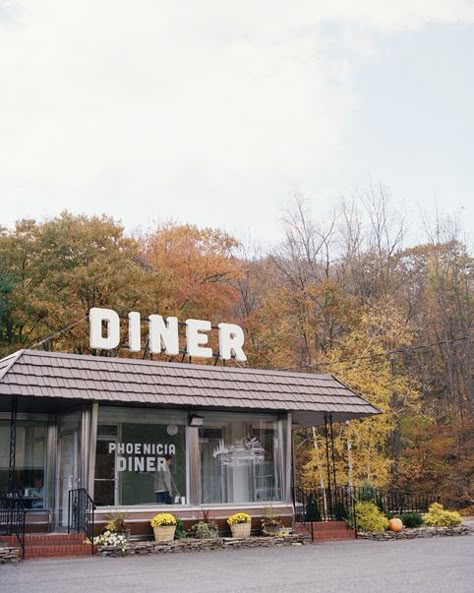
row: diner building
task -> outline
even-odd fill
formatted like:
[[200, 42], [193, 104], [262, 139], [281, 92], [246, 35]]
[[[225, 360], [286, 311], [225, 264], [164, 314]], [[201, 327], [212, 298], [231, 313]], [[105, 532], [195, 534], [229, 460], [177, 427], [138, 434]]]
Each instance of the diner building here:
[[172, 496], [165, 508], [185, 520], [199, 520], [206, 509], [219, 523], [234, 511], [247, 511], [257, 518], [270, 505], [277, 514], [292, 520], [293, 455], [292, 436], [294, 428], [317, 426], [327, 421], [340, 422], [378, 414], [378, 410], [332, 375], [230, 367], [205, 364], [172, 363], [132, 358], [106, 357], [22, 349], [0, 361], [0, 489], [14, 488], [20, 493], [27, 508], [27, 531], [50, 532], [65, 530], [70, 520], [69, 491], [84, 488], [96, 505], [96, 525], [99, 530], [110, 511], [124, 511], [133, 536], [151, 535], [150, 517], [165, 504], [157, 502], [156, 478], [171, 458]]

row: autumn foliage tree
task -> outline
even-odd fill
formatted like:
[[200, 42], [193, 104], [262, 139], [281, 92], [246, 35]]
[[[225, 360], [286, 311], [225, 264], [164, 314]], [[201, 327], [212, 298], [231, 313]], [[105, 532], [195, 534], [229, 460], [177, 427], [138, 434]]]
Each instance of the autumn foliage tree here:
[[[284, 218], [284, 234], [279, 244], [255, 255], [249, 255], [239, 241], [220, 230], [168, 223], [137, 236], [128, 236], [122, 225], [108, 217], [77, 216], [66, 212], [43, 222], [23, 219], [13, 228], [0, 230], [0, 355], [30, 346], [82, 353], [88, 352], [86, 313], [93, 306], [111, 307], [124, 316], [131, 310], [188, 318], [236, 322], [244, 326], [249, 366], [333, 373], [380, 409], [384, 414], [335, 426], [337, 479], [340, 484], [371, 480], [375, 485], [438, 493], [450, 504], [467, 505], [474, 503], [474, 407], [472, 343], [474, 260], [455, 225], [438, 223], [423, 244], [404, 247], [404, 218], [392, 210], [384, 187], [342, 206], [326, 221], [315, 222], [304, 201], [298, 196]], [[303, 486], [324, 487], [327, 472], [321, 426], [297, 433], [298, 476]], [[128, 356], [125, 333], [122, 344], [112, 355]]]
[[[108, 217], [96, 217], [74, 216], [65, 212], [58, 217], [43, 223], [27, 220], [19, 222], [13, 231], [3, 230], [0, 236], [0, 268], [2, 272], [1, 287], [1, 350], [5, 353], [30, 345], [85, 317], [92, 306], [110, 306], [120, 311], [135, 308], [140, 298], [143, 270], [137, 263], [138, 243], [124, 235], [123, 228]], [[85, 325], [79, 325], [67, 335], [48, 342], [47, 348], [70, 349], [79, 352], [87, 350]]]

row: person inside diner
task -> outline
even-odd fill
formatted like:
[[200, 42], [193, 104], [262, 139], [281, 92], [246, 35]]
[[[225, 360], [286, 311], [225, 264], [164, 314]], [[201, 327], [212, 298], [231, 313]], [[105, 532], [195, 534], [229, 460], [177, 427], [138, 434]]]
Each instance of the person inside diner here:
[[28, 497], [32, 500], [31, 504], [31, 508], [44, 508], [44, 489], [43, 480], [41, 476], [35, 476], [33, 480], [34, 486], [28, 490]]

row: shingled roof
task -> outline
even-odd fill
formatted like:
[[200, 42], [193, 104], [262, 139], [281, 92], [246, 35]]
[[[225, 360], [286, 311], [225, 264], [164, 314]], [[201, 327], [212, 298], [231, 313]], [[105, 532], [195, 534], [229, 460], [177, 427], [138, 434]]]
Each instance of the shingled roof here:
[[330, 374], [299, 373], [276, 370], [264, 370], [179, 363], [160, 362], [127, 358], [116, 358], [30, 350], [21, 350], [0, 361], [0, 397], [13, 395], [40, 398], [65, 398], [135, 405], [179, 406], [194, 409], [204, 408], [245, 410], [290, 411], [296, 423], [308, 426], [320, 424], [326, 414], [331, 413], [336, 422], [380, 413], [380, 411]]

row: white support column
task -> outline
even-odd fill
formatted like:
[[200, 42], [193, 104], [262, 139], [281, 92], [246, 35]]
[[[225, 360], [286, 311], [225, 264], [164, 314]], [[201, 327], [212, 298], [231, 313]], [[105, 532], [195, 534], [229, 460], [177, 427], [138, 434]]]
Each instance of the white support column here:
[[285, 475], [285, 499], [287, 503], [292, 504], [292, 492], [291, 490], [294, 479], [294, 464], [293, 442], [292, 435], [292, 416], [291, 412], [287, 412], [287, 426], [285, 459], [286, 463], [284, 465], [286, 470]]
[[90, 434], [90, 409], [89, 405], [86, 405], [82, 408], [79, 443], [78, 442], [79, 449], [79, 453], [78, 457], [79, 461], [79, 466], [77, 474], [79, 478], [79, 483], [73, 487], [81, 487], [87, 489], [88, 479], [89, 442]]
[[91, 498], [94, 499], [95, 470], [96, 452], [97, 434], [98, 418], [99, 404], [95, 402], [91, 406], [90, 422], [89, 445], [88, 472], [87, 486], [86, 487]]
[[187, 503], [198, 507], [201, 503], [201, 486], [200, 465], [199, 442], [199, 427], [192, 427], [188, 425], [186, 429], [187, 457], [189, 472], [187, 488]]
[[57, 448], [58, 435], [57, 418], [55, 414], [48, 417], [47, 440], [46, 463], [46, 477], [45, 488], [47, 509], [49, 509], [49, 521], [50, 529], [55, 529], [57, 518], [54, 514], [57, 507], [57, 480], [58, 464], [57, 460], [58, 456], [58, 446]]

